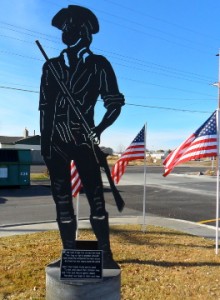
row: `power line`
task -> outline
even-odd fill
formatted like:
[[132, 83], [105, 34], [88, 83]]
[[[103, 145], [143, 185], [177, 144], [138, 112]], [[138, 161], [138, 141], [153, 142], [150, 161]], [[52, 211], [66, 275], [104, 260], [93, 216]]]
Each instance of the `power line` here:
[[203, 93], [191, 91], [179, 88], [172, 87], [160, 85], [160, 84], [153, 83], [141, 81], [141, 80], [132, 79], [125, 77], [120, 76], [119, 78], [124, 79], [122, 80], [130, 81], [146, 85], [148, 85], [162, 88], [175, 90], [189, 93], [189, 92], [194, 94], [198, 94], [207, 96], [211, 96], [211, 95]]
[[203, 33], [204, 32], [199, 32], [194, 30], [190, 28], [187, 28], [176, 23], [171, 22], [164, 19], [159, 18], [154, 16], [149, 15], [142, 11], [138, 11], [133, 8], [133, 7], [131, 8], [124, 5], [120, 4], [117, 2], [109, 0], [102, 0], [104, 1], [112, 4], [128, 10], [132, 12], [155, 20], [168, 24], [172, 26], [178, 27], [181, 29], [186, 30], [184, 31], [189, 31], [197, 35], [199, 34], [199, 35], [207, 37], [214, 40], [219, 41], [219, 39], [213, 36], [208, 35]]
[[43, 59], [40, 59], [36, 57], [24, 55], [21, 54], [8, 51], [0, 50], [0, 54], [1, 53], [9, 55], [12, 55], [22, 57], [26, 59], [26, 58], [29, 59], [41, 61], [43, 61]]
[[[148, 71], [148, 70], [136, 67], [130, 66], [127, 65], [114, 62], [114, 64], [123, 67], [128, 68], [133, 70], [137, 70], [150, 73], [153, 74], [157, 74], [161, 76], [164, 76], [169, 78], [173, 78], [181, 80], [203, 84], [204, 84], [208, 85], [207, 81], [203, 79], [194, 80], [187, 77], [181, 77], [164, 73], [162, 73], [154, 71]], [[35, 60], [42, 61], [44, 60], [36, 57], [24, 55], [9, 51], [4, 50], [0, 50], [0, 53], [8, 55], [12, 55]], [[57, 49], [55, 48], [49, 47], [51, 48], [55, 50]], [[24, 40], [17, 39], [17, 40], [22, 41]], [[34, 43], [32, 42], [28, 42], [32, 44]], [[0, 36], [2, 36], [1, 34]], [[131, 78], [130, 80], [132, 80]]]
[[[131, 31], [138, 32], [138, 33], [146, 35], [154, 38], [159, 39], [164, 41], [181, 47], [191, 49], [189, 50], [194, 50], [202, 52], [208, 54], [206, 53], [210, 53], [211, 52], [201, 49], [192, 47], [188, 45], [183, 44], [178, 42], [173, 41], [163, 37], [154, 35], [155, 34], [148, 33], [144, 31], [139, 30], [128, 26], [123, 25], [123, 27], [130, 30]], [[117, 26], [121, 26], [121, 24], [113, 22], [114, 21], [108, 21], [110, 20], [103, 19], [104, 21]]]
[[[119, 76], [117, 77], [125, 80], [134, 82], [147, 85], [155, 86], [167, 89], [176, 90], [185, 92], [189, 92], [191, 93], [204, 95], [211, 96], [206, 94], [192, 91], [178, 88], [170, 87], [154, 83], [148, 82], [143, 81], [130, 78], [126, 78]], [[9, 55], [14, 55], [19, 56], [25, 58], [41, 61], [43, 61], [44, 60], [34, 57], [32, 57], [16, 53], [8, 51], [0, 51], [0, 53], [3, 53]], [[179, 79], [187, 80], [192, 82], [196, 82], [194, 81], [186, 78], [181, 78]], [[163, 74], [159, 74], [163, 76], [169, 76], [164, 74]], [[177, 77], [174, 78], [178, 79]], [[125, 66], [128, 67], [130, 66]], [[208, 82], [207, 84], [209, 84]]]
[[203, 111], [191, 110], [181, 109], [166, 107], [160, 106], [156, 106], [144, 105], [138, 104], [128, 103], [126, 102], [127, 105], [140, 107], [149, 108], [159, 109], [166, 110], [179, 111], [184, 112], [199, 113], [209, 113], [209, 114], [212, 112], [208, 111]]
[[[195, 94], [199, 94], [203, 95], [210, 96], [210, 95], [202, 93], [192, 91], [178, 88], [170, 87], [154, 83], [148, 82], [143, 81], [130, 78], [119, 76], [117, 77], [127, 81], [130, 81], [146, 85], [154, 86], [163, 88], [167, 89], [176, 90], [184, 92], [189, 92]], [[19, 54], [7, 51], [0, 51], [0, 53], [4, 53], [6, 54], [19, 56], [25, 58], [37, 60], [42, 61], [42, 59], [34, 58], [36, 57], [31, 57], [24, 55]]]
[[[129, 24], [133, 24], [146, 28], [150, 28], [150, 29], [167, 35], [172, 36], [178, 39], [184, 40], [190, 43], [198, 44], [206, 46], [204, 44], [196, 42], [193, 40], [189, 40], [185, 38], [171, 34], [156, 28], [152, 27], [146, 26], [146, 24], [143, 24], [121, 16], [123, 14], [117, 15], [101, 10], [100, 9], [90, 5], [90, 8], [98, 12], [105, 13], [103, 14], [113, 17], [118, 19], [116, 20], [123, 20], [129, 23]], [[206, 36], [212, 39], [214, 39], [214, 37], [209, 36], [195, 31], [191, 29], [183, 27], [178, 24], [161, 19], [157, 17], [154, 17], [142, 12], [130, 8], [126, 6], [120, 4], [113, 1], [103, 0], [109, 4], [109, 2], [113, 4], [126, 9], [130, 11], [132, 11], [132, 13], [136, 12], [137, 13], [145, 16], [146, 17], [158, 20], [158, 21], [166, 23], [176, 27], [178, 27], [185, 30], [190, 31], [196, 34], [200, 34], [204, 36]], [[113, 23], [121, 27], [123, 26], [131, 30], [139, 31], [140, 33], [144, 33], [143, 32], [136, 29], [125, 26], [121, 24], [119, 24]], [[110, 21], [106, 20], [102, 19], [106, 22], [112, 22]], [[215, 40], [219, 40], [217, 39], [215, 37]], [[50, 1], [50, 3], [54, 3], [52, 2]], [[65, 2], [69, 3], [68, 1]], [[77, 4], [81, 5], [80, 3]], [[159, 38], [161, 37], [156, 37]]]
[[[195, 79], [190, 79], [190, 78], [180, 74], [177, 72], [184, 73], [184, 71], [171, 70], [170, 71], [168, 67], [166, 71], [166, 67], [154, 64], [156, 66], [148, 66], [144, 60], [141, 64], [141, 59], [139, 62], [135, 62], [135, 64], [143, 65], [147, 67], [148, 68], [152, 68], [156, 67], [159, 71], [161, 70], [162, 72], [148, 71], [148, 70], [132, 66], [126, 65], [121, 64], [116, 62], [114, 64], [128, 68], [150, 73], [159, 74], [159, 75], [173, 78], [193, 82], [211, 84], [206, 82], [207, 81], [197, 74], [191, 73], [191, 76], [195, 77]], [[9, 51], [2, 50], [0, 53], [19, 56], [25, 58], [43, 61], [42, 59], [38, 59], [38, 58], [20, 54]], [[17, 40], [21, 42], [25, 42], [33, 45], [33, 41], [27, 41], [20, 39], [12, 37], [5, 35], [1, 35], [0, 33], [0, 36], [5, 37], [11, 38]], [[48, 48], [56, 50], [60, 50], [59, 49], [52, 47], [48, 47]], [[176, 74], [177, 74], [177, 76], [173, 75], [170, 75], [169, 72]], [[130, 61], [122, 59], [124, 60], [123, 61], [129, 62]], [[161, 73], [164, 72], [164, 71], [169, 73]], [[189, 72], [185, 72], [187, 74]], [[184, 76], [182, 77], [178, 77], [181, 76]]]
[[[180, 109], [168, 107], [158, 106], [145, 105], [139, 104], [130, 103], [126, 102], [125, 105], [139, 107], [155, 109], [167, 110], [176, 111], [184, 112], [199, 113], [210, 113], [210, 111], [202, 111], [192, 110]], [[0, 86], [0, 89], [6, 89], [18, 91], [24, 92], [35, 93], [39, 94], [39, 91], [37, 91], [26, 89], [17, 88], [6, 86]], [[103, 101], [101, 100], [97, 100], [101, 102]]]
[[[153, 100], [162, 100], [179, 101], [177, 102], [184, 101], [216, 101], [216, 98], [211, 98], [211, 97], [203, 99], [201, 98], [183, 98], [161, 97], [157, 97], [151, 96], [150, 99]], [[0, 88], [11, 89], [17, 89], [15, 88], [9, 85], [30, 87], [35, 88], [37, 88], [36, 87], [24, 84], [14, 83], [8, 82], [4, 82], [2, 83], [7, 84], [7, 86], [5, 86], [1, 85]], [[146, 96], [138, 95], [127, 95], [126, 93], [126, 99], [130, 98], [141, 99], [145, 99], [146, 101]], [[36, 93], [40, 93], [37, 91], [29, 90], [25, 90], [24, 88], [24, 91], [28, 91]], [[23, 89], [18, 89], [22, 91]]]
[[[36, 35], [32, 33], [35, 33], [37, 32], [31, 30], [25, 29], [26, 31], [33, 32], [31, 33], [23, 32], [20, 31], [16, 29], [10, 28], [6, 28], [2, 27], [4, 28], [1, 27], [1, 29], [4, 29], [14, 32], [21, 34], [28, 35], [26, 36], [36, 37]], [[42, 37], [40, 38], [54, 43], [56, 43], [58, 42], [50, 39], [51, 38], [51, 36], [49, 36], [50, 38], [44, 37]], [[48, 36], [46, 35], [39, 32], [37, 33], [41, 35], [44, 36]], [[10, 26], [12, 26], [11, 24]], [[14, 27], [16, 27], [15, 25]]]
[[169, 67], [143, 60], [135, 58], [132, 58], [128, 56], [123, 55], [110, 51], [103, 50], [98, 48], [93, 48], [100, 51], [111, 54], [114, 56], [118, 56], [120, 58], [120, 62], [122, 60], [127, 62], [131, 62], [129, 61], [132, 60], [137, 64], [143, 66], [152, 66], [152, 68], [156, 68], [160, 70], [163, 70], [174, 73], [182, 73], [187, 75], [187, 76], [191, 75], [190, 76], [201, 78], [206, 78], [210, 79], [211, 77], [204, 75], [198, 74], [193, 72], [185, 71], [174, 68]]
[[[153, 74], [159, 74], [161, 76], [170, 77], [168, 78], [173, 78], [181, 80], [203, 84], [206, 83], [204, 84], [208, 85], [207, 80], [198, 78], [199, 79], [190, 79], [187, 77], [181, 77], [180, 78], [181, 74], [176, 76], [168, 73], [164, 73], [157, 71], [148, 71], [147, 69], [143, 69], [138, 67], [129, 66], [124, 64], [118, 63], [114, 63], [115, 65], [119, 65], [119, 66], [135, 70], [146, 72]], [[148, 67], [146, 68], [150, 68], [152, 67]], [[163, 71], [162, 69], [161, 71]]]
[[14, 27], [19, 28], [26, 31], [40, 35], [47, 37], [49, 37], [53, 39], [57, 39], [57, 40], [59, 39], [55, 37], [55, 36], [47, 34], [41, 32], [28, 29], [28, 28], [16, 25], [16, 26], [10, 23], [2, 21], [0, 21], [0, 24], [2, 24], [6, 25], [10, 27]]
[[[199, 44], [205, 46], [204, 44], [196, 42], [192, 40], [187, 39], [173, 34], [168, 33], [160, 29], [159, 29], [152, 27], [146, 26], [146, 24], [142, 24], [138, 22], [134, 21], [131, 20], [124, 17], [122, 17], [122, 15], [119, 16], [93, 7], [93, 9], [100, 12], [112, 17], [117, 18], [117, 20], [123, 20], [129, 23], [129, 24], [133, 24], [137, 25], [146, 29], [147, 28], [154, 31], [167, 35], [170, 37], [173, 37], [181, 40], [182, 41], [186, 41], [190, 43]], [[147, 34], [147, 33], [134, 28], [128, 27], [127, 26], [111, 22], [114, 24], [120, 26], [122, 26], [129, 29], [130, 30], [134, 30], [140, 33], [142, 33]], [[106, 22], [110, 22], [112, 21], [107, 20], [103, 19]], [[157, 37], [153, 35], [150, 35], [160, 39], [162, 37]], [[168, 40], [167, 40], [165, 41], [172, 42]]]
[[[118, 56], [123, 57], [127, 59], [133, 60], [134, 60], [136, 65], [138, 63], [142, 65], [143, 65], [143, 63], [148, 64], [150, 64], [149, 63], [155, 67], [161, 68], [167, 70], [174, 72], [179, 72], [187, 74], [192, 74], [190, 75], [196, 76], [201, 78], [202, 77], [201, 74], [198, 74], [190, 72], [180, 70], [161, 65], [148, 62], [134, 58], [126, 56], [111, 52], [105, 51], [104, 51]], [[58, 43], [58, 38], [54, 37], [54, 36], [42, 33], [38, 31], [34, 31], [26, 28], [25, 27], [17, 26], [14, 25], [6, 22], [0, 22], [1, 23], [11, 27], [17, 27], [23, 30], [36, 34], [41, 35], [46, 37], [43, 38], [43, 39], [51, 42]], [[36, 37], [36, 35], [30, 34], [23, 32], [18, 31], [17, 29], [7, 28], [6, 29], [10, 30], [31, 36]], [[56, 41], [46, 38], [44, 38], [47, 37], [51, 38], [56, 40]], [[203, 76], [204, 78], [208, 78], [207, 76]], [[128, 62], [127, 60], [125, 61]], [[101, 51], [103, 51], [102, 49]]]
[[[200, 80], [204, 80], [201, 75], [195, 74], [190, 72], [186, 72], [163, 66], [162, 66], [158, 64], [150, 64], [153, 65], [149, 67], [153, 68], [157, 68], [166, 72], [173, 72], [178, 74], [178, 72], [187, 74], [191, 74], [191, 76], [197, 76]], [[143, 84], [156, 86], [169, 89], [178, 90], [186, 92], [194, 93], [196, 92], [170, 87], [169, 87], [153, 83], [145, 82], [142, 81], [129, 78], [125, 78], [121, 78], [131, 81], [136, 82]], [[125, 58], [125, 60], [123, 61], [130, 62], [129, 59], [133, 63], [141, 65], [145, 64], [148, 68], [147, 62], [149, 65], [149, 62], [126, 56], [115, 53], [109, 52], [116, 56], [121, 58]], [[27, 33], [23, 32], [20, 32], [14, 29], [12, 29], [12, 31], [21, 33], [22, 34], [26, 34], [30, 36], [35, 36], [36, 33], [44, 36], [48, 36], [39, 32], [30, 30], [26, 28], [22, 27], [22, 31], [23, 30], [34, 33], [34, 34]], [[0, 52], [3, 53], [13, 55], [15, 55], [26, 58], [30, 59], [34, 59], [42, 61], [41, 59], [33, 58], [35, 57], [30, 57], [16, 53], [9, 52], [5, 51]], [[8, 23], [2, 22], [6, 25], [12, 27], [16, 27], [13, 25]], [[46, 38], [41, 38], [54, 43], [59, 43]], [[125, 67], [134, 69], [134, 67], [125, 65], [122, 65]], [[166, 74], [159, 73], [160, 75], [167, 76], [171, 76]], [[186, 80], [190, 80], [187, 78], [180, 78]], [[54, 38], [50, 35], [49, 38]], [[176, 80], [179, 77], [175, 76]], [[19, 41], [23, 42], [25, 41], [21, 40]], [[199, 94], [203, 94], [201, 93], [196, 93]], [[142, 71], [146, 71], [148, 70], [144, 70]], [[11, 30], [11, 29], [12, 28], [8, 29]]]
[[26, 89], [17, 88], [6, 86], [0, 86], [0, 89], [7, 89], [12, 90], [25, 92], [34, 93], [38, 93], [39, 95], [39, 92], [37, 91]]
[[[116, 23], [113, 22], [102, 18], [99, 18], [106, 22], [113, 24], [117, 26], [126, 28], [132, 31], [134, 31], [143, 34], [148, 35], [155, 38], [164, 40], [164, 41], [175, 44], [179, 46], [188, 48], [194, 50], [198, 50], [196, 47], [196, 49], [190, 46], [189, 46], [166, 39], [160, 36], [156, 36], [152, 34], [150, 34], [144, 31], [144, 32], [138, 29], [124, 25]], [[90, 8], [94, 10], [111, 16], [117, 18], [117, 20], [124, 20], [130, 24], [132, 23], [145, 28], [149, 28], [149, 26], [144, 25], [146, 24], [141, 24], [137, 22], [135, 22], [130, 19], [129, 20], [121, 16], [122, 15], [118, 16], [113, 14], [96, 8], [90, 5]], [[189, 40], [185, 38], [173, 35], [172, 35], [161, 30], [156, 28], [150, 27], [150, 29], [167, 35], [172, 36], [182, 41], [184, 40], [192, 44], [193, 43], [199, 45], [208, 46], [203, 44], [193, 41], [195, 40]], [[128, 8], [122, 5], [118, 4], [118, 6], [120, 6], [128, 9], [133, 11], [133, 9]], [[209, 52], [200, 49], [199, 50], [200, 52], [209, 53]], [[178, 25], [171, 23], [172, 25], [180, 27]], [[149, 16], [143, 13], [142, 13], [143, 15], [147, 16]], [[115, 2], [114, 4], [117, 5]]]
[[[149, 98], [152, 100], [169, 100], [173, 101], [171, 100], [180, 101], [217, 101], [217, 98], [211, 98], [211, 97], [203, 99], [201, 98], [178, 98], [174, 97], [176, 98], [168, 97], [153, 97], [155, 96]], [[126, 95], [126, 98], [131, 98], [142, 99], [146, 99], [146, 96], [144, 96]]]

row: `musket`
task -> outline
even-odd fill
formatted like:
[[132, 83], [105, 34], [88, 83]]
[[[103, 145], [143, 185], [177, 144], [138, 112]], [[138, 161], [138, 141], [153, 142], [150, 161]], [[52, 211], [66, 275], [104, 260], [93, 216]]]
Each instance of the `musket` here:
[[42, 46], [38, 40], [35, 41], [42, 54], [47, 62], [48, 62], [48, 66], [51, 72], [59, 86], [61, 91], [62, 91], [63, 95], [68, 102], [72, 109], [75, 115], [82, 126], [86, 135], [91, 142], [97, 161], [101, 167], [103, 167], [105, 171], [107, 177], [119, 212], [120, 212], [124, 209], [125, 204], [119, 192], [116, 187], [112, 178], [111, 175], [107, 161], [106, 155], [98, 146], [99, 141], [98, 138], [92, 139], [90, 138], [94, 136], [94, 133], [87, 122], [76, 103], [67, 87], [60, 77], [59, 74], [51, 61], [44, 50]]
[[112, 193], [114, 196], [117, 207], [120, 213], [122, 211], [125, 205], [125, 204], [119, 192], [116, 187], [111, 175], [111, 173], [107, 162], [107, 158], [108, 154], [104, 153], [98, 146], [99, 145], [95, 145], [95, 149], [97, 156], [99, 160], [100, 165], [104, 168], [106, 175], [110, 185]]

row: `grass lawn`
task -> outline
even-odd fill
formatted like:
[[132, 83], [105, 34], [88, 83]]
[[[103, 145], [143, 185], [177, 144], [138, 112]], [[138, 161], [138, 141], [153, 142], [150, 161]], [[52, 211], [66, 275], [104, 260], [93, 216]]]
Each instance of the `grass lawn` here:
[[[127, 226], [111, 226], [111, 243], [115, 259], [121, 267], [122, 272], [121, 299], [132, 300], [136, 299], [141, 300], [167, 300], [171, 299], [175, 300], [200, 299], [206, 300], [213, 299], [220, 299], [220, 256], [215, 255], [214, 247], [214, 241], [189, 235], [164, 228], [152, 226], [147, 226], [146, 232], [142, 231], [140, 226], [131, 225]], [[45, 266], [50, 262], [60, 257], [61, 247], [58, 230], [45, 232], [10, 237], [0, 238], [0, 255], [1, 259], [0, 272], [0, 299], [5, 299], [23, 300], [27, 299], [38, 300], [45, 299]], [[95, 239], [91, 230], [80, 230], [79, 235], [79, 239]]]

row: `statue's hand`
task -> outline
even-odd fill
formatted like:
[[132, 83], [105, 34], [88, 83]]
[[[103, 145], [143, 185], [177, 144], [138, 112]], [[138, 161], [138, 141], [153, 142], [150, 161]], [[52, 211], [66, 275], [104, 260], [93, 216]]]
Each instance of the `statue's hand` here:
[[88, 134], [90, 141], [91, 139], [91, 142], [97, 145], [99, 145], [100, 141], [100, 138], [101, 132], [99, 132], [98, 127], [94, 127], [89, 135]]

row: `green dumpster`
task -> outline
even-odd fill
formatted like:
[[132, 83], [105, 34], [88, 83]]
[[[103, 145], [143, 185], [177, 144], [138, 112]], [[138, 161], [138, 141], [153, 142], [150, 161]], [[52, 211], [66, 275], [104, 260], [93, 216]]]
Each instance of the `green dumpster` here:
[[27, 149], [0, 149], [0, 186], [26, 186], [30, 185], [30, 174], [31, 154], [31, 150]]

